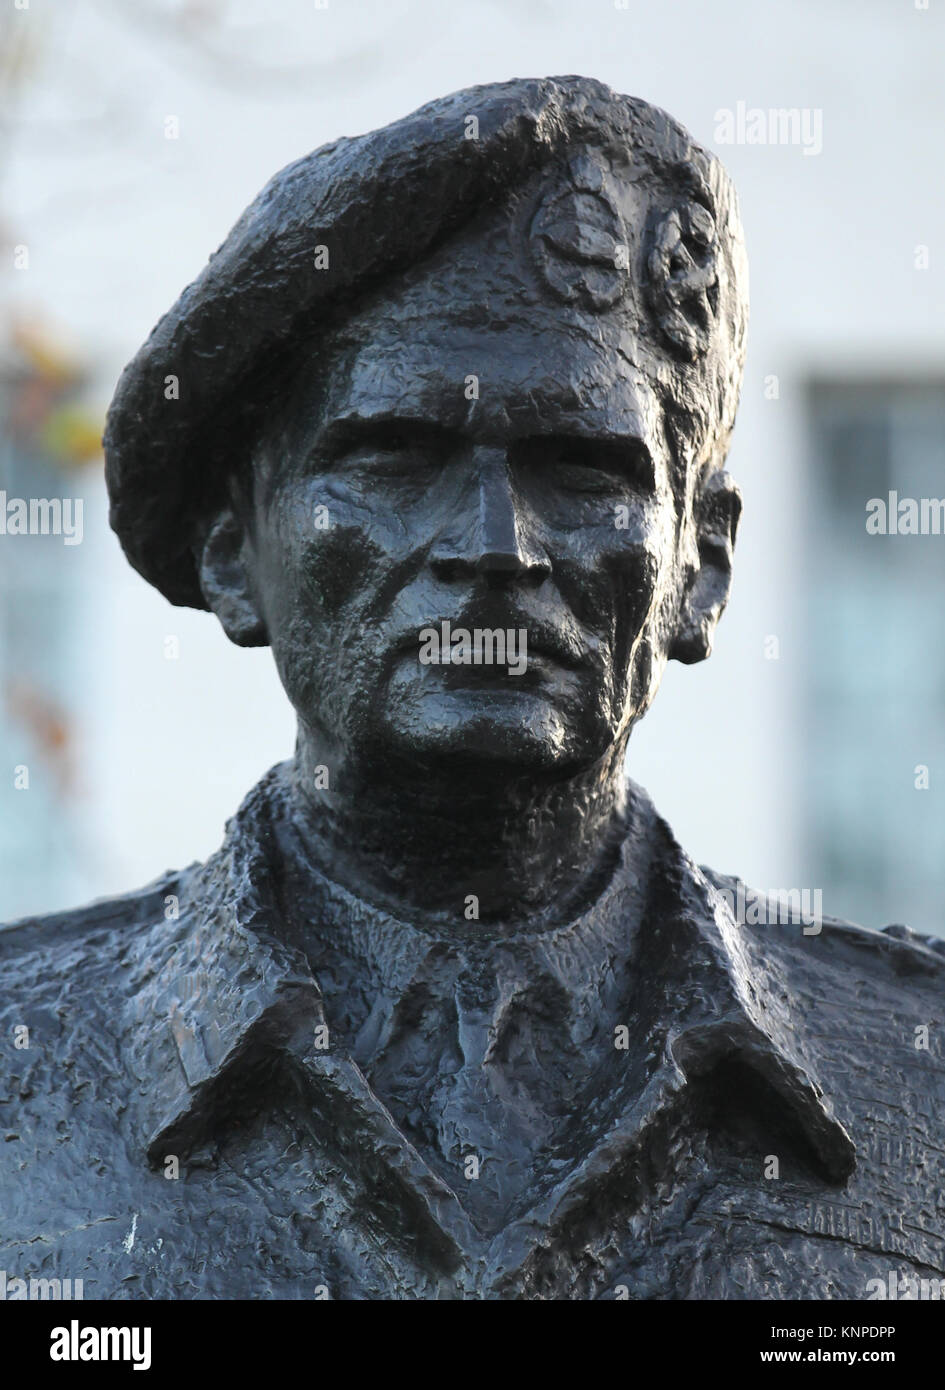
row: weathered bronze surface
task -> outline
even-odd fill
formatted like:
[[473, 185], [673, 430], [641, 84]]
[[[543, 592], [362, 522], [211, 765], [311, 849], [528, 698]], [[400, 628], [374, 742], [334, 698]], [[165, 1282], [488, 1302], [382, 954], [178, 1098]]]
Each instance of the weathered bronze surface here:
[[[213, 858], [124, 897], [0, 932], [0, 996], [7, 1061], [0, 1095], [2, 1260], [9, 1276], [83, 1279], [86, 1298], [863, 1298], [872, 1279], [945, 1274], [941, 943], [791, 911], [691, 862], [624, 767], [628, 736], [653, 699], [667, 660], [704, 660], [728, 596], [740, 497], [724, 468], [746, 349], [747, 273], [735, 194], [721, 166], [661, 110], [570, 76], [476, 88], [434, 102], [399, 124], [319, 150], [276, 175], [124, 372], [105, 433], [112, 520], [131, 563], [172, 602], [210, 609], [236, 644], [268, 644], [299, 721], [296, 754], [253, 789]], [[773, 788], [760, 795], [761, 814], [778, 814]]]

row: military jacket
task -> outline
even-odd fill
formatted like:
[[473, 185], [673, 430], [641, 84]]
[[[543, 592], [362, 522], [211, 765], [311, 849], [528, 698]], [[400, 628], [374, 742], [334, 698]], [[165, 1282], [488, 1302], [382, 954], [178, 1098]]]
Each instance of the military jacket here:
[[0, 930], [0, 1266], [10, 1279], [82, 1279], [85, 1298], [130, 1299], [815, 1299], [868, 1297], [876, 1279], [945, 1276], [945, 1092], [942, 941], [825, 918], [815, 931], [797, 921], [741, 922], [734, 881], [693, 864], [640, 789], [631, 785], [623, 848], [595, 903], [578, 921], [542, 932], [509, 934], [462, 920], [443, 933], [392, 918], [320, 875], [294, 837], [283, 765], [262, 779], [230, 824], [220, 852], [135, 893]]

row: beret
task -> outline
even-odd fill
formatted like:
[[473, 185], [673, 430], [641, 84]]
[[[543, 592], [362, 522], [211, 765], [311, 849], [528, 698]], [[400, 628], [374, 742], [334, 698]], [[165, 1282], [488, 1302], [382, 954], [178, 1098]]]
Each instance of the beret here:
[[698, 213], [689, 227], [677, 217], [655, 251], [666, 259], [663, 295], [658, 305], [669, 347], [684, 359], [698, 353], [698, 316], [685, 314], [686, 274], [701, 297], [705, 272], [689, 263], [705, 236], [700, 207], [720, 208], [734, 231], [738, 220], [734, 195], [719, 164], [667, 114], [639, 99], [618, 95], [596, 80], [570, 76], [479, 85], [432, 102], [395, 124], [321, 147], [276, 174], [237, 222], [196, 280], [185, 290], [120, 376], [108, 414], [103, 442], [111, 524], [131, 565], [175, 604], [206, 608], [194, 555], [201, 524], [244, 442], [252, 407], [265, 404], [267, 373], [303, 335], [314, 336], [362, 292], [417, 262], [493, 203], [498, 203], [545, 167], [566, 163], [575, 147], [595, 147], [632, 161], [643, 176], [671, 177]]

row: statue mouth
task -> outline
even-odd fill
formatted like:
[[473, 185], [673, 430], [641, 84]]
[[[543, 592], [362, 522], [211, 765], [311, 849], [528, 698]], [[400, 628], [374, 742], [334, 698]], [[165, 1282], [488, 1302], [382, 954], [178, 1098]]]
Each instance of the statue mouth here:
[[479, 673], [480, 683], [493, 683], [496, 677], [522, 677], [533, 665], [537, 672], [546, 672], [555, 666], [572, 672], [591, 666], [591, 654], [581, 634], [557, 628], [545, 622], [528, 621], [518, 614], [504, 615], [506, 623], [464, 617], [457, 621], [441, 618], [426, 622], [396, 644], [396, 654], [400, 659], [414, 655], [421, 666], [440, 666], [453, 675]]

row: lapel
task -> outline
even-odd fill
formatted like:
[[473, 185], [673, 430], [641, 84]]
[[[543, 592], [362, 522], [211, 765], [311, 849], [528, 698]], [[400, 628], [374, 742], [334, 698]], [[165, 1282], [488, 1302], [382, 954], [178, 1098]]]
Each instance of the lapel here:
[[626, 1019], [634, 1038], [585, 1147], [521, 1201], [502, 1230], [491, 1238], [480, 1234], [456, 1193], [404, 1134], [350, 1055], [326, 1046], [321, 991], [304, 956], [284, 939], [267, 851], [280, 798], [275, 768], [249, 796], [232, 823], [222, 850], [194, 874], [178, 923], [156, 926], [138, 965], [139, 987], [131, 999], [127, 1022], [140, 1089], [136, 1125], [151, 1163], [193, 1151], [237, 1117], [263, 1108], [275, 1069], [290, 1080], [300, 1127], [331, 1149], [362, 1190], [361, 1208], [401, 1247], [466, 1291], [501, 1290], [523, 1279], [553, 1241], [575, 1234], [592, 1218], [609, 1183], [630, 1202], [648, 1151], [686, 1118], [686, 1102], [721, 1063], [735, 1058], [747, 1065], [775, 1093], [809, 1141], [828, 1182], [840, 1183], [853, 1171], [854, 1147], [817, 1078], [776, 966], [756, 948], [707, 877], [682, 851], [666, 825], [651, 811], [642, 822], [652, 838], [646, 913], [636, 941], [632, 995]]

